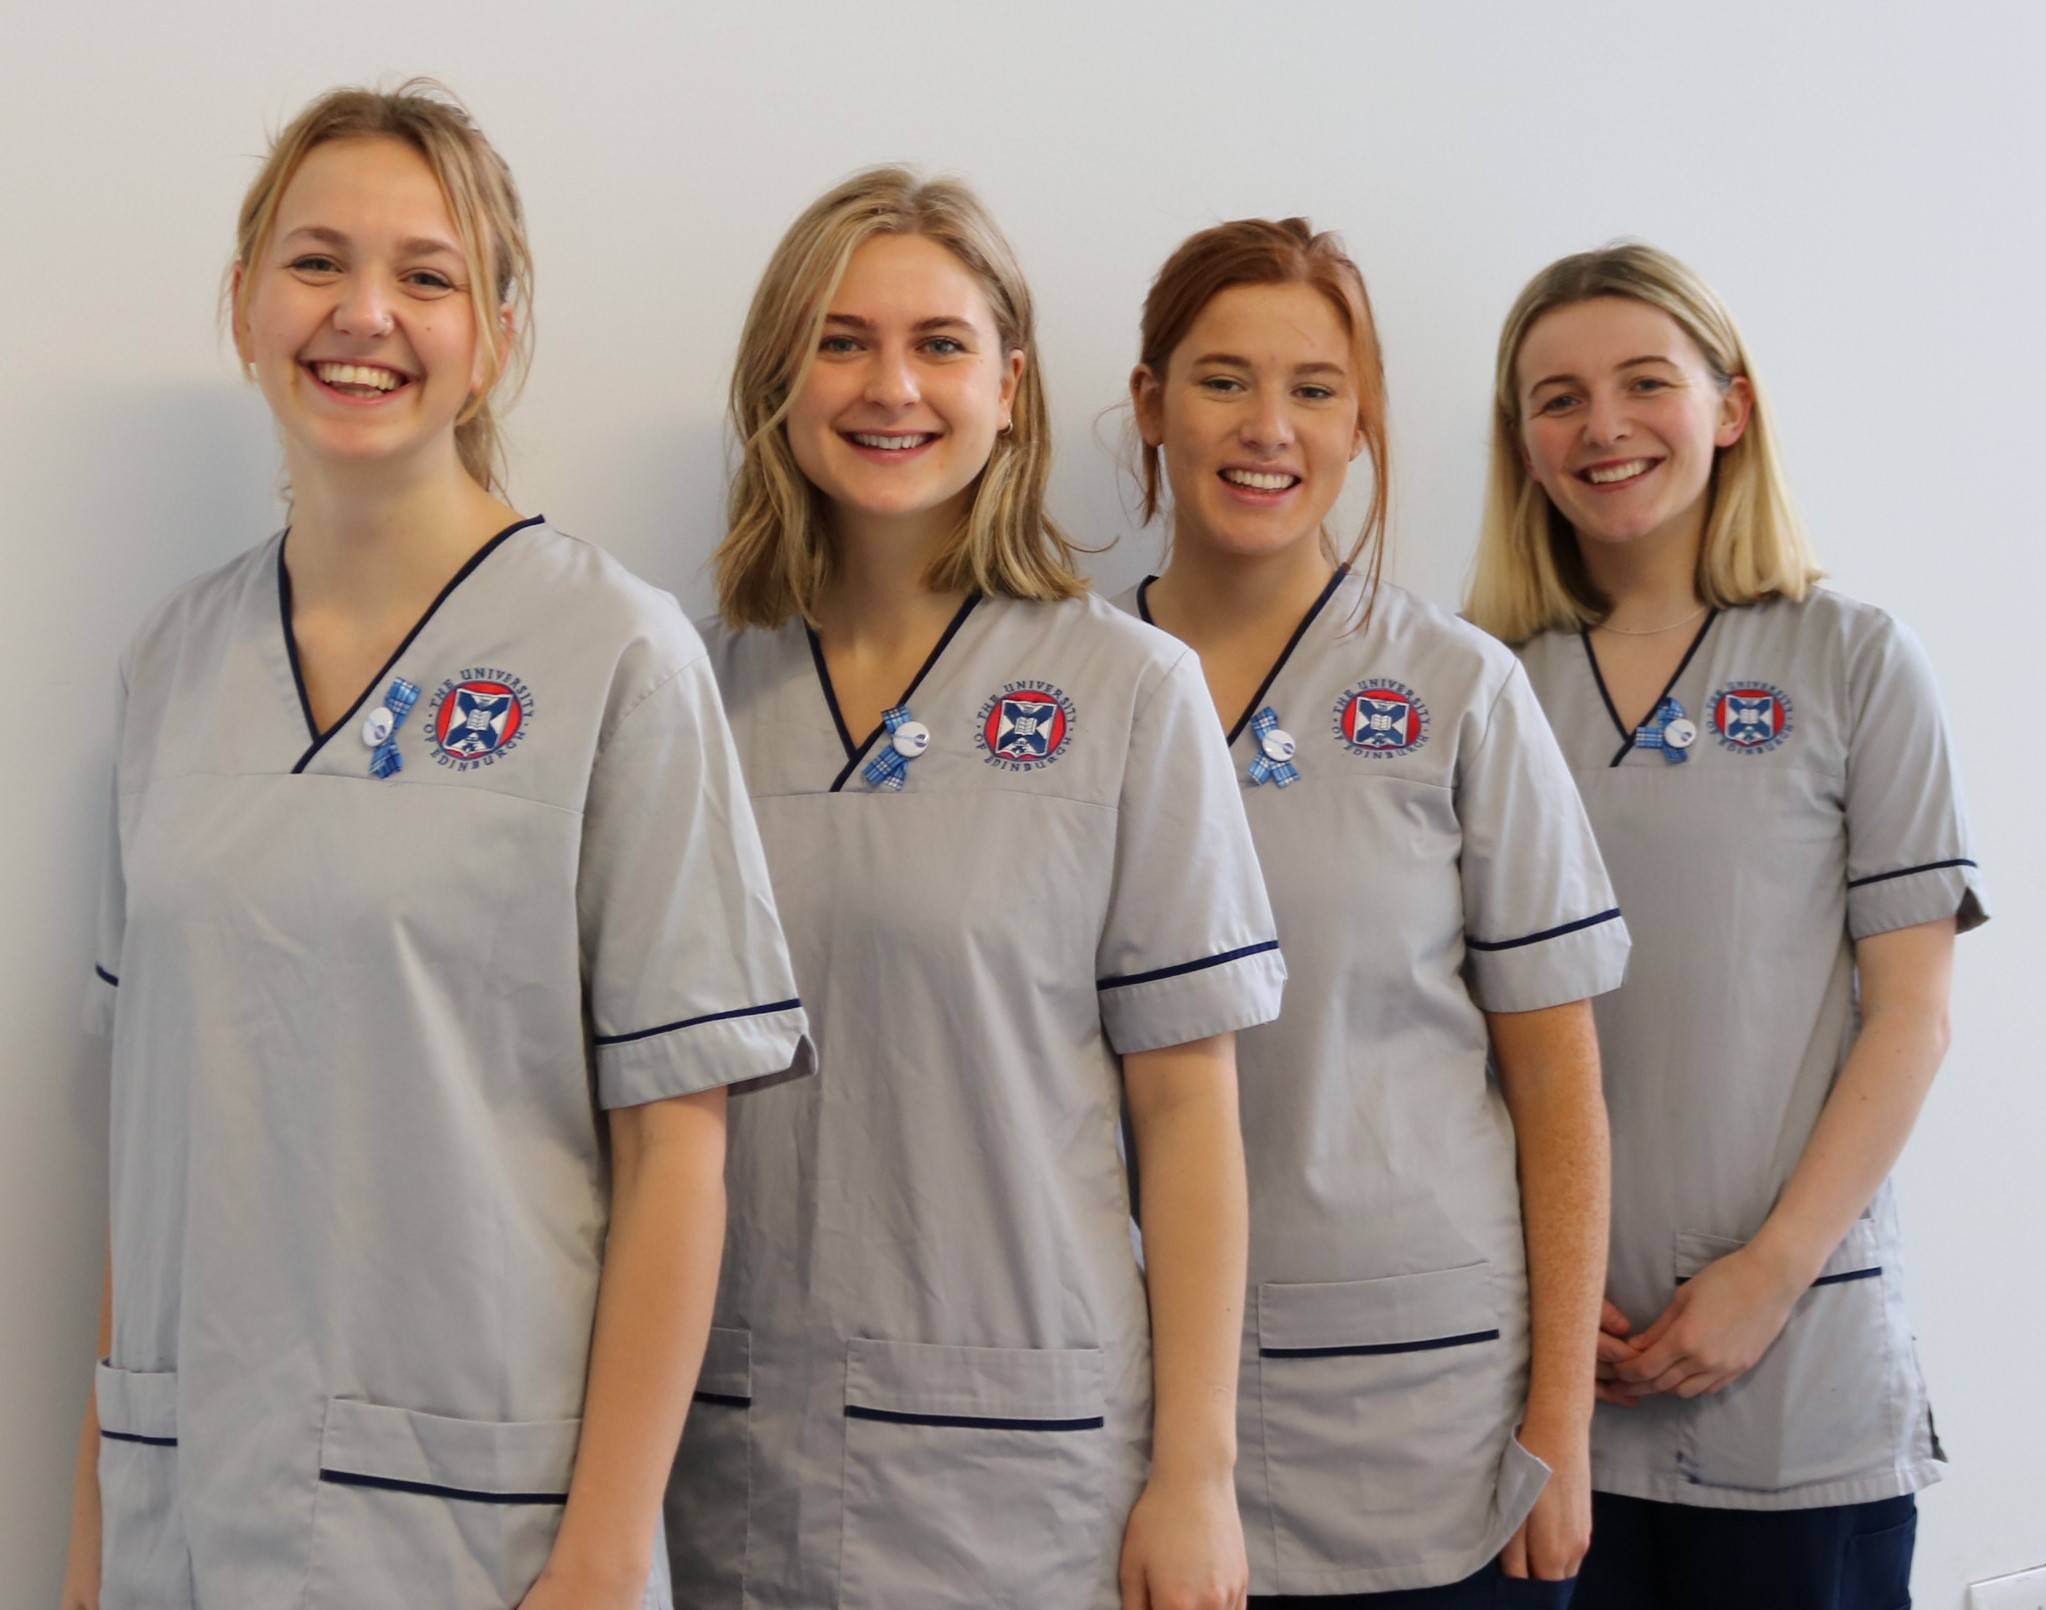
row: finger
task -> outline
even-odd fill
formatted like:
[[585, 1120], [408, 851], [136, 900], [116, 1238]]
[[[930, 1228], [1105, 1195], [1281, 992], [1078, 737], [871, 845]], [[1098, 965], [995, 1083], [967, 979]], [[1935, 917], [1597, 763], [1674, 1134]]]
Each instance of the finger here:
[[1596, 1340], [1596, 1357], [1600, 1363], [1610, 1363], [1637, 1358], [1639, 1351], [1637, 1344], [1630, 1339], [1601, 1334]]
[[1499, 1558], [1502, 1574], [1511, 1579], [1524, 1579], [1529, 1575], [1528, 1566], [1527, 1531], [1524, 1525], [1508, 1541]]
[[1121, 1610], [1148, 1610], [1148, 1595], [1145, 1583], [1145, 1574], [1141, 1565], [1132, 1562], [1126, 1555], [1119, 1570], [1119, 1585], [1121, 1593]]
[[1601, 1382], [1595, 1384], [1595, 1396], [1597, 1401], [1611, 1404], [1624, 1408], [1630, 1408], [1636, 1406], [1640, 1400], [1639, 1395], [1630, 1389], [1624, 1390], [1614, 1385]]
[[1631, 1322], [1623, 1312], [1608, 1299], [1602, 1302], [1600, 1321], [1600, 1330], [1608, 1334], [1618, 1336], [1627, 1335], [1633, 1328]]
[[1670, 1329], [1683, 1312], [1682, 1292], [1648, 1327], [1630, 1336], [1631, 1343], [1639, 1350], [1646, 1350], [1660, 1340]]

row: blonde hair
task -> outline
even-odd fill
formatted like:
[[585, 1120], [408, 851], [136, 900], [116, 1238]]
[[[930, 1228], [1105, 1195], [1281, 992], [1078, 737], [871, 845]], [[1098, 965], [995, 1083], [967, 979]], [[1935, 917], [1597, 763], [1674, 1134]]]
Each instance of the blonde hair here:
[[858, 246], [879, 235], [918, 235], [946, 248], [976, 276], [989, 302], [1003, 349], [1026, 354], [1008, 431], [998, 436], [957, 537], [933, 562], [924, 580], [935, 591], [973, 590], [1028, 599], [1057, 600], [1081, 595], [1087, 586], [1074, 568], [1074, 547], [1044, 510], [1052, 443], [1042, 371], [1035, 349], [1033, 303], [1014, 253], [980, 200], [956, 179], [922, 179], [909, 169], [886, 165], [853, 175], [812, 204], [792, 224], [771, 256], [745, 320], [730, 390], [730, 418], [742, 455], [728, 495], [727, 534], [714, 556], [720, 607], [733, 626], [776, 627], [796, 613], [809, 620], [833, 570], [824, 499], [801, 471], [787, 438], [784, 421], [813, 364], [828, 307]]
[[1623, 242], [1559, 259], [1536, 275], [1517, 298], [1502, 327], [1497, 356], [1490, 465], [1481, 537], [1465, 612], [1474, 623], [1508, 643], [1518, 643], [1545, 630], [1596, 625], [1611, 607], [1588, 575], [1574, 531], [1529, 472], [1522, 451], [1516, 365], [1528, 331], [1554, 309], [1602, 297], [1630, 298], [1671, 317], [1696, 346], [1722, 392], [1738, 376], [1746, 379], [1753, 404], [1740, 440], [1716, 454], [1695, 583], [1702, 599], [1715, 607], [1738, 606], [1776, 595], [1800, 601], [1821, 576], [1800, 518], [1789, 497], [1771, 408], [1732, 313], [1707, 283], [1678, 259], [1645, 243]]
[[[508, 402], [523, 378], [531, 353], [532, 262], [522, 205], [508, 167], [451, 91], [431, 78], [414, 77], [388, 92], [348, 86], [330, 91], [310, 103], [275, 139], [238, 212], [234, 258], [223, 291], [223, 305], [236, 330], [245, 323], [256, 261], [268, 247], [282, 198], [306, 157], [323, 143], [380, 137], [399, 141], [422, 156], [439, 185], [470, 272], [476, 332], [483, 353], [485, 381], [457, 418], [455, 435], [460, 464], [488, 492], [502, 490], [502, 444], [492, 398], [499, 381], [510, 375]], [[507, 342], [498, 310], [509, 310], [511, 326]], [[476, 287], [488, 287], [492, 299], [486, 307]]]

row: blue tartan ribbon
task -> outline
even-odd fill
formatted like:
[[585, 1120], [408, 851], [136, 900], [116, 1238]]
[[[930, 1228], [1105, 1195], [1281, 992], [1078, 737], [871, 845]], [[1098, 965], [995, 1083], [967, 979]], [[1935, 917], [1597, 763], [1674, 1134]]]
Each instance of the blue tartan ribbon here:
[[[911, 757], [903, 755], [890, 741], [863, 769], [862, 775], [877, 789], [900, 791], [904, 788]], [[912, 717], [908, 706], [897, 706], [884, 711], [883, 720], [887, 733], [891, 736]]]
[[1257, 753], [1247, 771], [1251, 784], [1259, 786], [1269, 780], [1282, 789], [1298, 779], [1301, 774], [1292, 760], [1274, 761], [1263, 752], [1262, 739], [1279, 729], [1279, 722], [1273, 707], [1265, 706], [1253, 716], [1251, 724], [1253, 734], [1259, 745]]
[[394, 678], [382, 704], [391, 712], [393, 719], [391, 732], [372, 754], [369, 765], [371, 776], [381, 779], [387, 778], [402, 770], [403, 763], [396, 742], [398, 732], [419, 697], [419, 687], [402, 678]]
[[1680, 703], [1673, 697], [1665, 696], [1647, 721], [1636, 730], [1635, 745], [1639, 749], [1660, 750], [1666, 763], [1684, 763], [1689, 759], [1688, 748], [1671, 745], [1665, 742], [1664, 734], [1670, 724], [1685, 717], [1685, 713]]

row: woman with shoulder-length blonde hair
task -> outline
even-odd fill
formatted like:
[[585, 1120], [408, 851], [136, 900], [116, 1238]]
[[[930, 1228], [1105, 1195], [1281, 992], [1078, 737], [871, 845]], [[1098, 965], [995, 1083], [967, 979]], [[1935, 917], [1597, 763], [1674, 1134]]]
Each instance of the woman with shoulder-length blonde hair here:
[[1652, 246], [1621, 244], [1559, 260], [1534, 278], [1510, 311], [1499, 343], [1491, 477], [1470, 616], [1516, 646], [1578, 780], [1636, 941], [1626, 985], [1597, 1004], [1614, 1146], [1612, 1238], [1593, 1434], [1594, 1538], [1576, 1602], [1583, 1607], [1812, 1606], [1883, 1610], [1907, 1600], [1917, 1489], [1938, 1478], [1941, 1460], [1903, 1306], [1891, 1172], [1945, 1051], [1954, 936], [1986, 919], [1943, 716], [1923, 651], [1894, 618], [1823, 588], [1788, 495], [1763, 391], [1731, 313], [1694, 271]]
[[460, 104], [429, 80], [390, 90], [340, 89], [317, 98], [279, 135], [244, 201], [226, 298], [237, 351], [280, 426], [292, 500], [287, 529], [175, 594], [150, 616], [122, 662], [114, 813], [89, 1017], [112, 1041], [111, 1241], [95, 1394], [81, 1434], [64, 1610], [433, 1605], [438, 1610], [663, 1610], [671, 1602], [659, 1534], [662, 1488], [707, 1332], [721, 1227], [726, 1090], [806, 1066], [806, 1039], [764, 865], [701, 644], [673, 600], [504, 498], [490, 402], [527, 329], [531, 262], [512, 175]]
[[[886, 167], [852, 177], [804, 210], [772, 254], [742, 334], [731, 402], [741, 455], [718, 577], [725, 618], [707, 631], [829, 1078], [735, 1116], [726, 1265], [705, 1373], [668, 1506], [680, 1592], [697, 1606], [1110, 1607], [1238, 1604], [1244, 1563], [1229, 1474], [1245, 1226], [1233, 1033], [1275, 1015], [1284, 973], [1235, 788], [1191, 654], [1086, 594], [1042, 505], [1050, 445], [1029, 294], [1010, 246], [965, 186]], [[1119, 1120], [1126, 1104], [1143, 1172], [1143, 1262], [1133, 1247]]]
[[[1389, 483], [1388, 412], [1378, 333], [1362, 275], [1337, 236], [1294, 218], [1234, 220], [1194, 233], [1164, 261], [1145, 299], [1132, 393], [1146, 516], [1170, 512], [1168, 563], [1121, 602], [1195, 646], [1234, 759], [1293, 979], [1287, 1012], [1241, 1036], [1242, 1104], [1252, 1212], [1237, 1477], [1257, 1606], [1405, 1610], [1564, 1604], [1591, 1531], [1587, 1430], [1605, 1248], [1606, 1142], [1589, 997], [1619, 984], [1629, 944], [1580, 802], [1519, 665], [1501, 644], [1381, 578]], [[1326, 527], [1355, 460], [1369, 458], [1372, 500], [1360, 532], [1339, 550]]]

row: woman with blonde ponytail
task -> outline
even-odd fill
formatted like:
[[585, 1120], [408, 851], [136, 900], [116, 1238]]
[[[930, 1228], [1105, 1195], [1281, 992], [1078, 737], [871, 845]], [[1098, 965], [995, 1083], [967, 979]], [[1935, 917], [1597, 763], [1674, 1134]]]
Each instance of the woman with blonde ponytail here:
[[64, 1610], [413, 1606], [456, 1610], [667, 1610], [660, 1495], [704, 1344], [718, 1257], [726, 1089], [805, 1066], [804, 1023], [703, 647], [672, 600], [506, 499], [494, 406], [529, 341], [530, 266], [519, 199], [505, 165], [459, 104], [429, 81], [391, 91], [340, 89], [318, 98], [277, 139], [243, 206], [227, 294], [236, 349], [279, 424], [291, 493], [287, 529], [172, 596], [148, 618], [122, 662], [114, 813], [89, 1010], [112, 1052], [111, 1245], [94, 1400], [82, 1429]]

